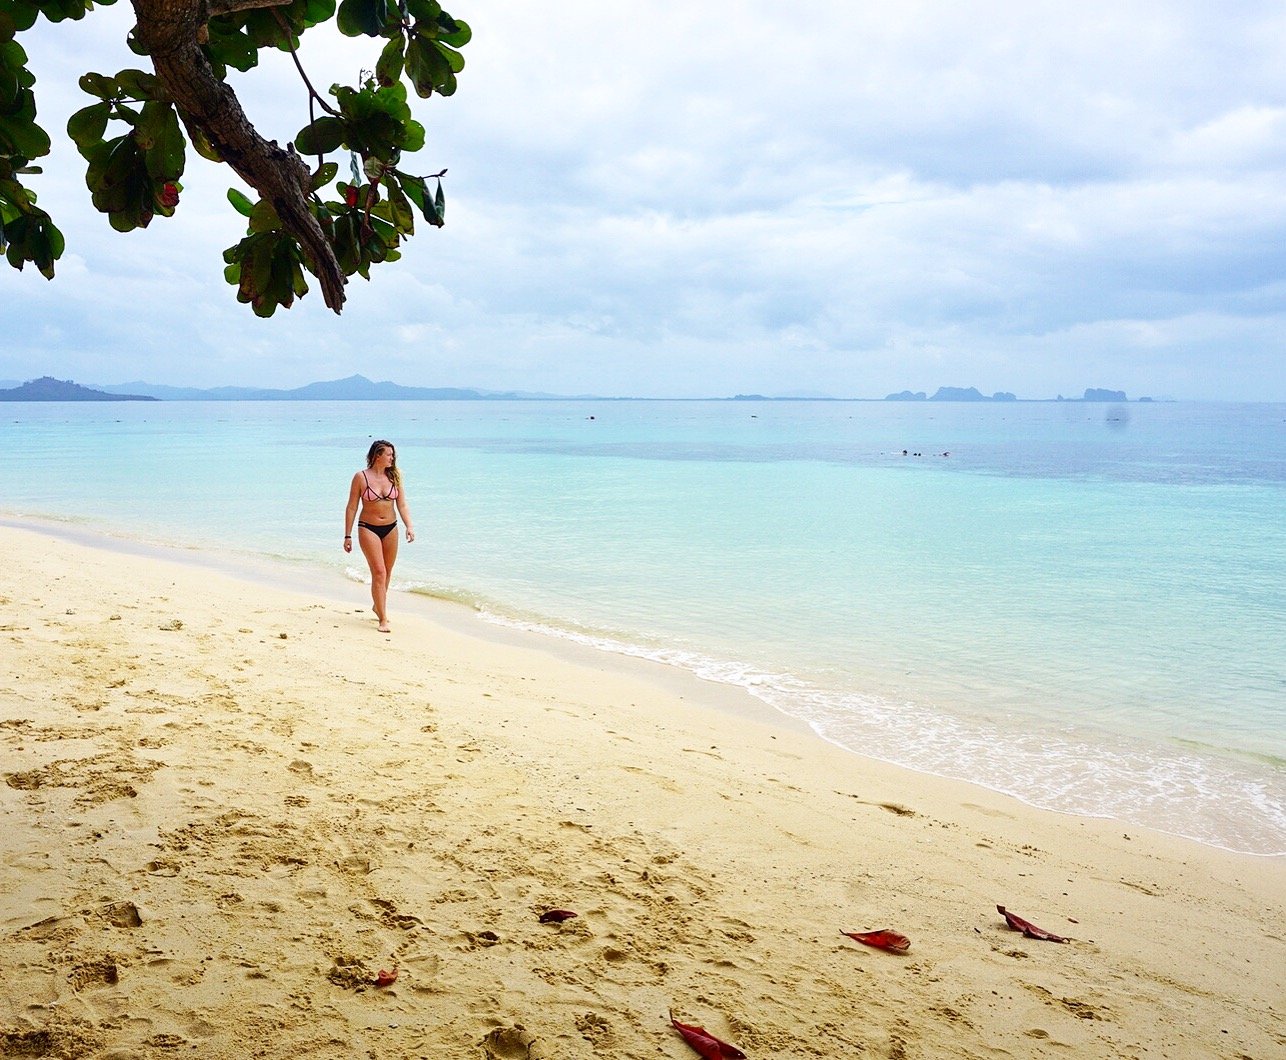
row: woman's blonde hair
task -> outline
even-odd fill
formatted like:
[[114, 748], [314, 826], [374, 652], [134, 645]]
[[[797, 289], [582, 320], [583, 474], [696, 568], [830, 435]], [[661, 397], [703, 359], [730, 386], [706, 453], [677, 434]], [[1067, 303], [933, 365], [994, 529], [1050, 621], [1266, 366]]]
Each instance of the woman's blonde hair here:
[[387, 476], [394, 487], [401, 489], [401, 481], [400, 472], [396, 466], [396, 448], [390, 441], [380, 439], [373, 442], [368, 451], [367, 458], [367, 468], [372, 468], [375, 460], [382, 450], [387, 449], [393, 453], [393, 461], [387, 469]]

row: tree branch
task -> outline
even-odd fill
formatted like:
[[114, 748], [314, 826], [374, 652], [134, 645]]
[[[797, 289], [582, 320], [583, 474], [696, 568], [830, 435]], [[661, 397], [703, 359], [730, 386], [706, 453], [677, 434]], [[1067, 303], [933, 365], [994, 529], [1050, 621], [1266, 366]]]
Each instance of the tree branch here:
[[288, 6], [293, 0], [206, 0], [204, 13], [207, 18], [220, 16], [247, 10], [284, 6]]
[[314, 100], [328, 113], [333, 116], [339, 117], [340, 113], [330, 106], [316, 91], [303, 67], [292, 39], [290, 29], [278, 11], [272, 12], [283, 33], [294, 64], [309, 93], [310, 99], [310, 124], [312, 116], [311, 104]]
[[[137, 37], [147, 48], [157, 74], [188, 129], [199, 129], [236, 173], [273, 205], [286, 230], [299, 240], [308, 266], [319, 280], [325, 304], [337, 313], [343, 309], [345, 279], [332, 247], [309, 207], [309, 169], [296, 153], [265, 139], [250, 122], [231, 87], [216, 76], [197, 43], [197, 33], [204, 24], [205, 11], [200, 0], [131, 0], [137, 17]], [[246, 7], [275, 5], [237, 0], [226, 1]], [[210, 10], [223, 0], [211, 0]]]

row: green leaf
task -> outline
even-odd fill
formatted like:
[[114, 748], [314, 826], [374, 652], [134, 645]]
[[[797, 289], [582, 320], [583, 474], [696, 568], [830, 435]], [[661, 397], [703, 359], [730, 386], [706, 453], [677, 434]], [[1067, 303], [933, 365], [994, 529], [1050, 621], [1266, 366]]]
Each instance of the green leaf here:
[[6, 114], [9, 110], [17, 105], [21, 88], [17, 69], [5, 66], [0, 56], [0, 115]]
[[[459, 19], [450, 19], [448, 15], [439, 19], [440, 28], [438, 35], [439, 40], [456, 48], [460, 48], [469, 43], [472, 38], [472, 31], [468, 24]], [[448, 22], [452, 28], [447, 28]]]
[[349, 123], [346, 131], [347, 145], [369, 159], [373, 157], [382, 161], [391, 161], [393, 154], [397, 151], [400, 138], [403, 132], [401, 122], [386, 113], [375, 110], [363, 118]]
[[252, 232], [261, 233], [273, 232], [282, 228], [282, 222], [275, 209], [270, 202], [262, 199], [254, 205], [251, 213], [249, 227]]
[[135, 138], [140, 148], [146, 151], [151, 150], [159, 139], [165, 105], [147, 101], [141, 109], [134, 124], [136, 134]]
[[131, 52], [142, 57], [146, 57], [150, 54], [147, 48], [138, 38], [135, 29], [131, 29], [127, 36], [126, 41], [127, 46]]
[[136, 129], [136, 141], [145, 154], [148, 172], [155, 182], [175, 181], [182, 175], [185, 161], [186, 141], [180, 128], [176, 111], [172, 104], [149, 101], [144, 104]]
[[423, 148], [426, 137], [423, 125], [415, 121], [408, 121], [405, 127], [404, 137], [400, 146], [401, 150], [411, 154]]
[[462, 71], [465, 65], [464, 57], [457, 51], [439, 40], [436, 44], [436, 48], [444, 57], [453, 73], [458, 73]]
[[50, 152], [50, 138], [35, 121], [36, 110], [33, 92], [28, 89], [22, 89], [19, 94], [19, 106], [9, 108], [9, 112], [0, 117], [0, 155], [18, 156], [24, 161], [44, 156]]
[[94, 147], [86, 178], [94, 208], [109, 215], [109, 221], [118, 231], [128, 231], [136, 227], [146, 227], [153, 214], [153, 183], [147, 172], [144, 158], [136, 143], [134, 135], [130, 133]]
[[310, 179], [310, 191], [316, 191], [335, 180], [338, 170], [337, 162], [325, 162], [312, 175]]
[[137, 69], [128, 69], [119, 71], [114, 80], [128, 97], [138, 100], [158, 99], [159, 85], [157, 78], [153, 75]]
[[370, 36], [379, 36], [388, 20], [388, 7], [387, 0], [342, 0], [339, 6], [337, 24], [342, 34], [352, 37], [363, 34]]
[[435, 22], [442, 13], [441, 5], [435, 0], [407, 0], [407, 7], [410, 15], [418, 21], [429, 22]]
[[90, 72], [83, 75], [79, 80], [79, 86], [82, 90], [103, 100], [108, 100], [120, 95], [120, 87], [114, 79], [94, 72]]
[[249, 218], [252, 214], [254, 205], [244, 193], [231, 187], [227, 192], [227, 197], [229, 201], [238, 212], [243, 216]]
[[304, 22], [306, 26], [314, 26], [330, 20], [334, 16], [336, 9], [336, 0], [306, 0], [304, 11]]
[[0, 60], [4, 65], [16, 68], [26, 66], [28, 62], [28, 56], [24, 48], [15, 40], [0, 40]]
[[21, 32], [30, 28], [34, 24], [38, 14], [38, 8], [33, 0], [15, 0], [10, 8], [9, 13], [16, 31]]
[[351, 275], [356, 270], [357, 264], [354, 211], [346, 210], [336, 216], [334, 227], [333, 244], [340, 267], [345, 275]]
[[323, 116], [301, 130], [294, 139], [296, 150], [302, 155], [322, 155], [339, 148], [343, 143], [346, 132], [344, 122], [333, 116]]
[[381, 85], [390, 85], [400, 80], [404, 66], [404, 60], [406, 40], [400, 31], [386, 44], [382, 51], [376, 66], [376, 77]]
[[218, 163], [223, 161], [222, 157], [202, 131], [194, 127], [189, 132], [193, 148], [204, 158], [210, 161]]
[[440, 178], [437, 182], [436, 195], [430, 199], [425, 178], [394, 171], [407, 197], [420, 211], [428, 222], [436, 227], [441, 227], [444, 222], [445, 203]]
[[[52, 259], [57, 259], [61, 257], [65, 248], [65, 238], [59, 229], [53, 225], [52, 221], [45, 214], [46, 220], [45, 226], [51, 253]], [[48, 271], [40, 270], [51, 280], [53, 276], [52, 260]]]
[[185, 165], [186, 143], [175, 107], [171, 104], [155, 104], [162, 107], [164, 116], [161, 122], [160, 133], [153, 152], [149, 153], [149, 169], [156, 179], [163, 181], [175, 181], [184, 174]]
[[408, 199], [394, 175], [390, 174], [383, 182], [388, 194], [387, 201], [391, 219], [398, 230], [410, 236], [414, 231], [414, 216]]
[[63, 254], [64, 242], [62, 234], [53, 223], [48, 214], [41, 210], [34, 210], [8, 220], [0, 233], [0, 246], [11, 266], [21, 271], [27, 261], [31, 261], [46, 279], [54, 279], [54, 262]]
[[88, 106], [74, 113], [68, 121], [67, 132], [70, 138], [81, 148], [93, 141], [101, 140], [105, 130], [111, 107], [109, 102], [100, 102]]
[[[274, 238], [262, 234], [253, 246], [249, 261], [250, 267], [249, 276], [253, 291], [260, 294], [264, 293], [271, 282]], [[247, 278], [243, 267], [243, 286]]]
[[108, 217], [109, 223], [114, 230], [124, 233], [142, 227], [147, 227], [152, 217], [151, 207], [143, 209], [126, 207], [126, 209], [109, 213]]
[[213, 64], [226, 65], [243, 72], [248, 71], [258, 65], [258, 45], [238, 26], [230, 25], [227, 17], [211, 19], [208, 24], [209, 40], [203, 49]]
[[75, 21], [83, 19], [88, 10], [93, 6], [91, 0], [42, 0], [40, 7], [41, 11], [50, 22], [56, 23], [68, 19]]
[[440, 179], [439, 178], [434, 201], [434, 212], [437, 220], [430, 219], [430, 223], [434, 223], [436, 227], [442, 227], [445, 222], [445, 199]]
[[406, 72], [419, 96], [423, 98], [429, 98], [435, 89], [451, 75], [450, 67], [432, 41], [418, 34], [413, 34], [406, 48], [405, 66]]

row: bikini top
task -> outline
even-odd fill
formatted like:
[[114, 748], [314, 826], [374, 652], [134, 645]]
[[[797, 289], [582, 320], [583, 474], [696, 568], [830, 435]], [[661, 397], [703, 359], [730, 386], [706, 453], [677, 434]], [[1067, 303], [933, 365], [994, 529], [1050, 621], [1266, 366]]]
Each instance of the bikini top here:
[[388, 493], [383, 495], [376, 493], [370, 485], [366, 477], [366, 472], [362, 471], [363, 480], [367, 484], [362, 494], [363, 499], [367, 501], [385, 501], [398, 499], [399, 493], [397, 486], [391, 485]]

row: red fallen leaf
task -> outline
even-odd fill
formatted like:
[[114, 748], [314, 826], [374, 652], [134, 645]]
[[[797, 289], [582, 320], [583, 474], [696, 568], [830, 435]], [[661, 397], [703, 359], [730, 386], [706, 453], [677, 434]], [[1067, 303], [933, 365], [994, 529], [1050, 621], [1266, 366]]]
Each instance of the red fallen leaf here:
[[1014, 914], [1008, 912], [1004, 906], [997, 905], [997, 910], [1004, 918], [1011, 929], [1022, 932], [1026, 938], [1062, 943], [1070, 940], [1045, 930]]
[[560, 923], [564, 921], [579, 916], [576, 912], [563, 909], [551, 909], [541, 914], [539, 919], [541, 923]]
[[670, 1015], [671, 1023], [684, 1039], [687, 1044], [692, 1048], [705, 1060], [746, 1060], [746, 1055], [738, 1048], [717, 1038], [701, 1027], [682, 1023], [676, 1020], [671, 1010]]
[[904, 935], [889, 929], [882, 929], [868, 932], [840, 932], [843, 934], [865, 945], [884, 950], [897, 954], [904, 954], [910, 949], [910, 940]]
[[375, 980], [376, 987], [386, 987], [392, 985], [396, 980], [398, 976], [398, 970], [396, 967], [391, 970], [380, 969]]

